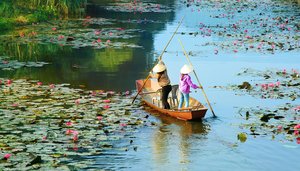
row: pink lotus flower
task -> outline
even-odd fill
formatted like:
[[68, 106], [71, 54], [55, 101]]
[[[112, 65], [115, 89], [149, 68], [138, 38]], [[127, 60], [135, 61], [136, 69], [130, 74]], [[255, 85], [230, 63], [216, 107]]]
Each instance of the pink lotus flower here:
[[74, 136], [79, 134], [79, 132], [74, 130], [73, 129], [72, 133]]
[[103, 108], [105, 109], [109, 109], [111, 107], [108, 105], [104, 105]]
[[267, 85], [271, 88], [275, 87], [274, 86], [274, 83], [270, 83]]
[[72, 126], [73, 123], [71, 121], [67, 121], [69, 122], [66, 122], [66, 126]]
[[8, 64], [9, 62], [10, 61], [3, 60], [2, 63], [4, 64]]
[[111, 41], [109, 40], [107, 40], [106, 43], [111, 43]]
[[94, 91], [92, 91], [90, 92], [91, 96], [96, 96], [98, 94]]
[[232, 51], [236, 53], [239, 51], [235, 49]]
[[280, 82], [278, 80], [275, 85], [278, 87], [280, 86]]
[[8, 153], [4, 155], [3, 159], [8, 160], [11, 156], [13, 154], [8, 154]]
[[108, 91], [107, 93], [112, 95], [116, 93], [113, 91]]
[[73, 138], [74, 143], [75, 142], [78, 141], [78, 135], [74, 135]]
[[64, 39], [64, 35], [59, 35], [58, 38], [58, 40]]
[[98, 35], [102, 32], [97, 30], [94, 32], [96, 34], [94, 35]]
[[101, 116], [97, 116], [97, 118], [99, 121], [103, 119], [103, 117]]
[[101, 43], [101, 39], [100, 38], [96, 40], [98, 41], [96, 42]]
[[271, 46], [273, 50], [274, 48], [275, 50], [275, 46], [273, 42]]
[[296, 130], [300, 129], [300, 124], [296, 124], [298, 125], [294, 126], [295, 131]]
[[17, 103], [13, 103], [12, 106], [15, 107], [19, 106], [19, 104]]
[[294, 134], [295, 136], [299, 136], [299, 131], [298, 130], [294, 130]]
[[54, 89], [55, 87], [55, 85], [54, 84], [50, 84], [49, 87], [50, 89]]
[[286, 69], [283, 69], [282, 73], [285, 74], [286, 74]]
[[277, 128], [278, 131], [282, 131], [283, 126], [281, 125], [280, 124]]
[[73, 133], [73, 130], [67, 129], [66, 131], [66, 135], [69, 135]]
[[123, 127], [127, 126], [127, 124], [125, 123], [120, 123], [120, 126]]
[[105, 103], [110, 103], [111, 102], [110, 99], [107, 99], [102, 101]]
[[75, 102], [76, 105], [79, 105], [80, 103], [80, 99], [76, 99]]
[[53, 26], [52, 31], [56, 31], [58, 29], [54, 27]]
[[125, 95], [129, 95], [130, 93], [130, 91], [126, 91], [125, 94]]
[[111, 36], [114, 34], [111, 32], [108, 34]]
[[6, 83], [8, 85], [12, 84], [12, 80], [7, 80]]
[[43, 136], [42, 139], [43, 141], [47, 140], [47, 136]]
[[37, 85], [40, 86], [44, 83], [41, 82], [37, 82]]

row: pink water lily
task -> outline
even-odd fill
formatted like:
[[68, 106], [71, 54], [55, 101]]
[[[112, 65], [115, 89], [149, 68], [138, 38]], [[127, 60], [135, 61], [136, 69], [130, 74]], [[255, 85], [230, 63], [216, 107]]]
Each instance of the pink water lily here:
[[17, 103], [13, 103], [12, 106], [15, 107], [19, 106], [19, 104]]
[[3, 158], [3, 159], [7, 160], [12, 156], [10, 155], [13, 155], [8, 153], [4, 155]]
[[37, 85], [40, 86], [44, 83], [41, 82], [37, 82]]
[[77, 134], [73, 136], [73, 140], [74, 142], [78, 141], [78, 135]]
[[97, 43], [101, 43], [101, 39], [99, 39], [101, 38], [97, 39]]
[[43, 141], [47, 140], [47, 136], [43, 136], [42, 139]]
[[66, 130], [66, 135], [69, 135], [73, 133], [73, 130], [69, 129]]
[[104, 105], [103, 108], [105, 109], [109, 109], [111, 107], [108, 105]]
[[105, 103], [110, 103], [112, 101], [109, 99], [107, 99], [102, 101]]
[[281, 125], [280, 124], [277, 128], [278, 131], [282, 131], [283, 126]]
[[7, 80], [6, 83], [8, 85], [12, 84], [12, 80]]
[[296, 124], [298, 125], [294, 126], [295, 131], [296, 130], [300, 130], [300, 124]]
[[50, 89], [54, 89], [55, 87], [55, 85], [54, 84], [50, 84], [49, 87]]
[[125, 95], [129, 95], [130, 93], [130, 91], [126, 91], [125, 94]]
[[296, 139], [298, 145], [299, 143], [300, 145], [300, 137], [299, 137]]
[[95, 35], [98, 35], [102, 32], [98, 30], [97, 30], [93, 33], [95, 33]]
[[294, 134], [295, 136], [299, 136], [299, 131], [298, 130], [294, 130]]
[[74, 124], [70, 121], [68, 121], [67, 123], [66, 121], [66, 126], [72, 126]]
[[2, 63], [4, 64], [8, 64], [9, 62], [10, 61], [3, 60]]
[[55, 31], [58, 29], [54, 27], [53, 26], [52, 30]]
[[282, 74], [286, 74], [286, 69], [283, 69]]
[[103, 117], [101, 116], [97, 116], [97, 118], [99, 121], [103, 119]]
[[107, 40], [106, 43], [111, 43], [111, 41], [109, 40]]
[[75, 102], [76, 105], [79, 105], [81, 101], [79, 100], [81, 99], [76, 99]]
[[127, 124], [125, 123], [120, 123], [120, 126], [123, 127], [127, 126]]

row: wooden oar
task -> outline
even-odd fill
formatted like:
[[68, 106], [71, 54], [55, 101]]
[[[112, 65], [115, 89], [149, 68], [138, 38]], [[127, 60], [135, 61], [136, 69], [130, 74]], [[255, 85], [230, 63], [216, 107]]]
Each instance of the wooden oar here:
[[[177, 32], [177, 31], [181, 24], [184, 18], [184, 15], [181, 20], [174, 33], [173, 34], [165, 47], [162, 52], [158, 59], [158, 62], [161, 60], [164, 53], [166, 49]], [[132, 105], [139, 94], [142, 90], [149, 78], [150, 78], [150, 74], [148, 74], [148, 75], [144, 82], [142, 86], [138, 91], [133, 100], [132, 103]], [[149, 71], [151, 72], [153, 69], [153, 68]]]
[[197, 75], [193, 66], [187, 53], [186, 52], [182, 43], [180, 40], [181, 39], [178, 39], [185, 55], [189, 63], [193, 68], [193, 71], [198, 82], [198, 83], [200, 86], [206, 100], [206, 101], [208, 104], [212, 112], [214, 117], [216, 117], [216, 116], [212, 108], [205, 92], [201, 84]]

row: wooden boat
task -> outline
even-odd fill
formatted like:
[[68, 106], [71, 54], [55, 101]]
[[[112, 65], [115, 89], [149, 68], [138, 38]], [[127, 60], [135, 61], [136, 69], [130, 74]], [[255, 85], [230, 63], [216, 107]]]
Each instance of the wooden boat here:
[[[207, 108], [194, 98], [190, 97], [190, 107], [186, 108], [178, 109], [178, 102], [177, 95], [178, 85], [176, 85], [172, 86], [172, 90], [170, 93], [169, 100], [168, 98], [171, 108], [172, 109], [165, 109], [161, 108], [160, 93], [161, 95], [161, 88], [158, 84], [157, 80], [149, 79], [148, 79], [141, 92], [140, 93], [143, 102], [147, 105], [163, 114], [164, 114], [183, 120], [200, 120], [205, 116], [207, 109]], [[136, 83], [136, 87], [139, 92], [140, 89], [143, 85], [145, 80], [137, 80]]]

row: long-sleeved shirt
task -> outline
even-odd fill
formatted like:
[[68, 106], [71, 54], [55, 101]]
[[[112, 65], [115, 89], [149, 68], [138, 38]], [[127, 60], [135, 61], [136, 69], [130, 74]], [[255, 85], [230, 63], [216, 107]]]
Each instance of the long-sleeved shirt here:
[[157, 78], [158, 79], [158, 82], [159, 86], [163, 87], [166, 86], [170, 84], [170, 80], [167, 73], [167, 70], [165, 70], [160, 77], [159, 79], [158, 77], [160, 76], [157, 74], [153, 74], [149, 75], [153, 78]]
[[183, 93], [185, 94], [190, 93], [190, 87], [194, 88], [194, 89], [198, 88], [198, 86], [192, 83], [191, 78], [188, 74], [184, 74], [180, 79], [179, 86], [179, 90]]

